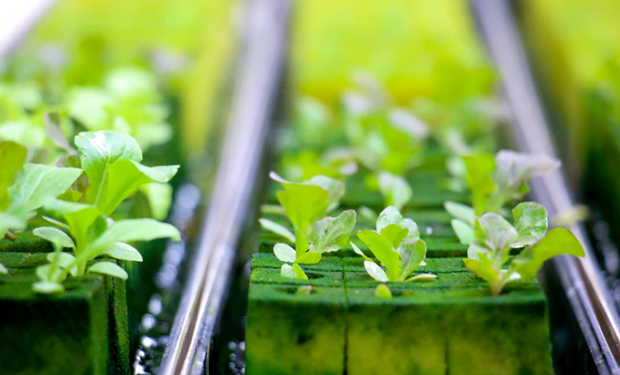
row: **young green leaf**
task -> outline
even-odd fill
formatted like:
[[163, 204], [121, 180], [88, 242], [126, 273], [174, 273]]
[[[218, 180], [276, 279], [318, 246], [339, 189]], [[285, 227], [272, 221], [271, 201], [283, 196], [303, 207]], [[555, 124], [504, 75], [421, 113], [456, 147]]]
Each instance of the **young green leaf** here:
[[173, 189], [171, 185], [167, 183], [152, 182], [141, 186], [140, 190], [147, 199], [150, 209], [152, 219], [153, 218], [161, 221], [166, 219], [172, 203]]
[[451, 225], [461, 244], [468, 245], [475, 239], [475, 233], [471, 226], [463, 221], [458, 219], [451, 219]]
[[298, 264], [293, 264], [292, 266], [289, 264], [283, 264], [281, 270], [281, 275], [284, 277], [300, 280], [307, 280], [308, 278], [304, 272]]
[[0, 160], [2, 160], [2, 168], [0, 168], [0, 212], [7, 208], [10, 202], [8, 189], [15, 181], [17, 175], [23, 166], [25, 162], [27, 154], [27, 149], [23, 146], [17, 143], [10, 141], [0, 141]]
[[349, 236], [355, 225], [356, 219], [356, 212], [353, 210], [346, 210], [335, 218], [331, 217], [324, 218], [314, 224], [313, 229], [308, 238], [311, 244], [310, 251], [319, 253], [336, 251], [345, 246], [348, 242]]
[[390, 299], [388, 298], [392, 298], [392, 294], [388, 286], [384, 284], [379, 284], [376, 288], [374, 293], [376, 297]]
[[519, 238], [511, 246], [514, 248], [519, 248], [537, 243], [545, 234], [548, 228], [547, 212], [543, 206], [534, 202], [525, 202], [516, 206], [513, 210], [513, 214], [515, 225]]
[[475, 156], [467, 156], [463, 158], [466, 168], [466, 172], [465, 179], [472, 193], [472, 199], [476, 215], [481, 215], [485, 210], [487, 204], [488, 196], [496, 189], [496, 185], [492, 178], [492, 174], [495, 169], [495, 159], [490, 155], [483, 154]]
[[103, 250], [113, 244], [120, 242], [147, 241], [162, 238], [171, 238], [175, 241], [180, 241], [180, 232], [173, 226], [166, 223], [162, 223], [152, 219], [130, 219], [115, 222], [112, 226], [100, 235], [96, 240], [92, 242], [92, 248]]
[[399, 209], [402, 209], [410, 200], [413, 194], [411, 187], [403, 177], [396, 176], [388, 172], [381, 171], [378, 178], [380, 191], [385, 200], [386, 206], [394, 206]]
[[375, 263], [370, 261], [365, 261], [364, 266], [366, 270], [371, 277], [377, 281], [382, 282], [387, 282], [390, 280], [389, 279], [385, 271], [379, 266]]
[[380, 231], [365, 230], [358, 232], [358, 237], [365, 243], [376, 258], [386, 267], [388, 271], [384, 270], [352, 243], [351, 244], [355, 252], [364, 258], [366, 271], [378, 281], [382, 281], [385, 274], [385, 281], [404, 282], [419, 267], [423, 265], [426, 254], [426, 244], [420, 239], [416, 224], [411, 219], [403, 219], [396, 207], [388, 207], [382, 213], [377, 221], [377, 227]]
[[0, 264], [0, 274], [8, 274], [8, 271], [6, 267], [1, 263]]
[[527, 248], [513, 260], [512, 265], [515, 271], [520, 274], [522, 278], [527, 280], [535, 278], [537, 272], [542, 266], [545, 261], [557, 255], [566, 254], [582, 258], [585, 254], [583, 247], [577, 238], [568, 230], [564, 228], [555, 228], [550, 231], [542, 240], [533, 246]]
[[100, 261], [88, 267], [87, 272], [92, 273], [96, 273], [110, 276], [118, 278], [125, 280], [129, 277], [126, 271], [118, 265], [112, 262], [106, 261]]
[[471, 226], [474, 226], [476, 217], [476, 213], [474, 209], [466, 205], [454, 202], [449, 201], [444, 203], [444, 207], [449, 214], [453, 217]]
[[295, 250], [291, 247], [283, 243], [279, 243], [275, 245], [273, 250], [275, 255], [279, 260], [283, 262], [294, 263], [297, 257]]
[[71, 238], [64, 232], [56, 228], [52, 227], [40, 227], [33, 230], [33, 234], [57, 245], [62, 248], [70, 248], [75, 249], [75, 244]]
[[19, 174], [15, 182], [8, 190], [10, 202], [5, 212], [24, 219], [28, 219], [33, 215], [35, 210], [51, 202], [58, 196], [67, 190], [79, 176], [83, 172], [79, 169], [73, 168], [59, 168], [36, 164], [25, 164]]
[[62, 284], [50, 281], [38, 281], [33, 284], [33, 290], [38, 293], [47, 294], [49, 294], [60, 293], [64, 291], [64, 286], [63, 288]]
[[500, 215], [493, 213], [487, 213], [477, 219], [478, 227], [484, 234], [485, 238], [485, 243], [493, 253], [498, 253], [506, 251], [519, 237], [518, 233], [514, 227]]
[[280, 178], [272, 172], [271, 178], [281, 183], [285, 190], [281, 190], [276, 193], [279, 203], [283, 206], [287, 216], [295, 228], [299, 228], [303, 233], [307, 233], [313, 223], [323, 215], [328, 208], [329, 192], [317, 185], [298, 183], [291, 183]]
[[496, 157], [496, 184], [500, 190], [517, 191], [528, 180], [533, 177], [549, 173], [559, 168], [561, 164], [558, 160], [542, 155], [532, 155], [506, 150], [501, 150]]
[[276, 234], [284, 238], [290, 243], [295, 243], [295, 235], [287, 228], [281, 225], [270, 220], [264, 219], [259, 219], [260, 224], [263, 228]]
[[119, 260], [142, 262], [143, 260], [142, 256], [137, 249], [125, 243], [121, 242], [118, 242], [104, 249], [100, 254], [106, 256]]

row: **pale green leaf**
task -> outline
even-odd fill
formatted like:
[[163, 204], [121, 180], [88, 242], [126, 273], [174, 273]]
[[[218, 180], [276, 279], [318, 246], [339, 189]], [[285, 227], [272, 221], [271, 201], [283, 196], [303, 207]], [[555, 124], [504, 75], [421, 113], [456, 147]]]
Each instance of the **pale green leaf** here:
[[372, 259], [371, 259], [363, 253], [361, 249], [352, 242], [350, 242], [350, 244], [352, 247], [355, 253], [361, 256], [367, 261], [372, 261]]
[[388, 298], [392, 298], [392, 294], [388, 286], [384, 284], [379, 284], [376, 288], [374, 294], [376, 297], [390, 299]]
[[279, 260], [283, 262], [294, 263], [297, 257], [295, 249], [283, 243], [277, 243], [274, 247], [273, 251], [275, 255]]
[[381, 229], [381, 234], [385, 237], [389, 239], [392, 244], [394, 248], [398, 247], [402, 240], [406, 238], [409, 233], [409, 229], [401, 227], [400, 225], [394, 224], [390, 224]]
[[476, 215], [480, 215], [485, 211], [488, 197], [496, 188], [495, 182], [493, 181], [492, 176], [495, 169], [495, 161], [492, 155], [484, 154], [480, 155], [463, 157], [467, 172], [465, 176], [465, 179], [472, 193], [472, 199]]
[[0, 274], [8, 274], [8, 271], [6, 267], [1, 263], [0, 264]]
[[542, 266], [545, 261], [557, 255], [566, 254], [578, 257], [585, 257], [585, 252], [583, 247], [577, 238], [568, 230], [564, 228], [555, 228], [548, 232], [546, 236], [535, 245], [527, 248], [518, 255], [511, 263], [511, 267], [522, 276], [522, 278], [527, 280], [535, 278], [538, 271]]
[[404, 178], [392, 174], [388, 172], [382, 171], [379, 175], [379, 183], [380, 191], [384, 198], [387, 206], [394, 206], [399, 209], [401, 209], [409, 202], [413, 195], [413, 192], [410, 186]]
[[0, 211], [3, 211], [10, 204], [8, 189], [15, 181], [17, 175], [25, 163], [27, 152], [26, 147], [12, 141], [0, 141], [0, 161], [2, 162], [2, 166], [0, 169]]
[[94, 201], [89, 199], [88, 201], [95, 204], [103, 213], [109, 216], [118, 206], [122, 201], [135, 192], [143, 185], [148, 184], [153, 182], [164, 183], [168, 182], [178, 171], [178, 166], [170, 166], [148, 167], [142, 165], [135, 161], [127, 159], [121, 159], [107, 166], [106, 176]]
[[33, 230], [33, 234], [44, 239], [45, 239], [61, 248], [70, 248], [75, 249], [75, 244], [69, 235], [62, 231], [56, 228], [52, 227], [38, 227]]
[[298, 264], [293, 264], [292, 266], [289, 264], [283, 264], [281, 270], [281, 275], [284, 277], [300, 280], [307, 280], [308, 278], [304, 272]]
[[95, 273], [102, 274], [126, 280], [128, 276], [127, 272], [121, 267], [115, 263], [107, 261], [99, 261], [88, 268], [87, 273]]
[[401, 281], [405, 279], [419, 267], [426, 257], [426, 245], [423, 240], [408, 239], [403, 241], [402, 241], [397, 250], [401, 257], [400, 262], [401, 274], [399, 278]]
[[171, 238], [175, 241], [180, 240], [180, 232], [173, 226], [169, 224], [159, 222], [153, 219], [131, 219], [125, 220], [117, 221], [98, 238], [92, 243], [92, 247], [101, 251], [113, 244], [119, 242], [148, 241], [161, 238]]
[[390, 240], [375, 231], [367, 230], [358, 232], [358, 237], [366, 244], [377, 259], [387, 267], [389, 276], [391, 280], [397, 280], [401, 272], [399, 262], [400, 258], [398, 253], [393, 248]]
[[501, 252], [509, 248], [518, 238], [518, 234], [515, 228], [506, 220], [501, 215], [494, 213], [486, 213], [477, 219], [478, 224], [486, 235], [487, 243], [493, 250]]
[[25, 164], [18, 176], [15, 182], [9, 189], [9, 197], [11, 201], [7, 209], [7, 213], [13, 214], [23, 219], [28, 219], [33, 213], [33, 211], [55, 200], [56, 197], [65, 192], [82, 173], [81, 169], [71, 168], [59, 168], [36, 164]]
[[375, 280], [381, 282], [386, 282], [390, 281], [385, 271], [379, 266], [375, 263], [370, 261], [365, 261], [364, 266], [368, 274]]
[[122, 242], [118, 242], [104, 249], [101, 254], [118, 260], [141, 262], [144, 260], [141, 254], [137, 249], [130, 245]]
[[90, 185], [89, 196], [93, 196], [89, 201], [90, 203], [95, 201], [102, 183], [103, 178], [108, 166], [120, 160], [126, 159], [134, 161], [138, 163], [142, 161], [142, 152], [137, 142], [130, 136], [123, 133], [112, 131], [97, 131], [95, 132], [82, 132], [75, 137], [75, 143], [81, 156], [82, 166], [88, 176]]
[[26, 220], [20, 218], [14, 215], [9, 214], [0, 212], [0, 239], [3, 238], [7, 230], [21, 230], [26, 229], [27, 225]]
[[152, 218], [160, 221], [165, 220], [168, 215], [172, 202], [173, 190], [172, 185], [166, 183], [151, 182], [153, 183], [148, 183], [140, 187], [140, 191], [145, 195], [149, 203]]
[[287, 228], [279, 224], [267, 219], [259, 219], [260, 224], [263, 228], [280, 236], [287, 240], [290, 243], [295, 243], [296, 238], [294, 234]]
[[446, 210], [451, 216], [464, 222], [472, 226], [475, 224], [476, 214], [475, 210], [471, 207], [466, 205], [454, 202], [449, 201], [444, 203], [444, 206]]
[[51, 294], [60, 293], [64, 291], [64, 287], [60, 284], [55, 282], [49, 281], [39, 281], [32, 284], [33, 291], [43, 294]]
[[437, 275], [431, 274], [418, 274], [414, 276], [405, 280], [405, 282], [424, 281], [428, 281], [435, 280], [437, 277]]
[[475, 239], [475, 233], [472, 227], [468, 224], [461, 220], [457, 219], [451, 219], [451, 225], [461, 244], [468, 245]]
[[507, 150], [501, 150], [496, 157], [496, 183], [499, 189], [509, 189], [513, 191], [517, 189], [530, 178], [552, 172], [560, 167], [561, 163], [557, 160], [543, 155], [535, 155], [516, 152]]
[[548, 228], [547, 211], [542, 205], [534, 202], [525, 202], [516, 206], [513, 210], [513, 214], [515, 225], [519, 238], [511, 246], [514, 248], [518, 248], [534, 244], [540, 240], [545, 234]]
[[381, 232], [383, 228], [391, 224], [400, 225], [403, 219], [399, 209], [393, 206], [388, 206], [380, 213], [377, 219], [376, 226], [376, 231]]
[[313, 223], [323, 216], [328, 207], [329, 192], [316, 185], [292, 183], [282, 179], [272, 172], [271, 178], [281, 183], [285, 190], [281, 190], [276, 193], [279, 202], [285, 210], [287, 216], [295, 228], [299, 228], [304, 234], [307, 233]]
[[314, 252], [310, 251], [312, 252], [307, 252], [300, 256], [295, 260], [295, 263], [302, 264], [316, 264], [320, 262], [321, 258], [321, 253]]
[[309, 236], [309, 240], [313, 244], [312, 251], [320, 253], [325, 252], [335, 251], [346, 245], [351, 231], [354, 229], [356, 220], [356, 212], [353, 210], [346, 210], [335, 218], [329, 217], [323, 219], [315, 223], [312, 231]]
[[482, 279], [486, 281], [490, 284], [494, 284], [498, 278], [498, 276], [492, 267], [491, 262], [477, 259], [463, 259], [466, 267], [470, 270], [477, 276]]

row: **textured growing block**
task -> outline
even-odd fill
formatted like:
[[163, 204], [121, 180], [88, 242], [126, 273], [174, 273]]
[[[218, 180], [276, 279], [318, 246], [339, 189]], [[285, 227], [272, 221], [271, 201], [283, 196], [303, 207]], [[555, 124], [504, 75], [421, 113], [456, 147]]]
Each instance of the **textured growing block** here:
[[[303, 271], [307, 271], [341, 272], [343, 268], [342, 262], [343, 262], [341, 257], [333, 255], [324, 255], [319, 263], [314, 265], [302, 265]], [[277, 268], [278, 270], [282, 267], [283, 263], [275, 257], [273, 253], [266, 252], [264, 253], [259, 253], [253, 254], [251, 264], [252, 270], [259, 268]]]
[[466, 282], [457, 288], [441, 289], [426, 289], [407, 284], [407, 288], [392, 287], [393, 299], [375, 298], [373, 288], [355, 288], [347, 286], [348, 314], [347, 343], [347, 375], [397, 374], [452, 375], [490, 375], [551, 374], [550, 347], [545, 296], [535, 283], [507, 289], [505, 293], [496, 297], [491, 296], [486, 285], [478, 283], [468, 288]]
[[44, 296], [36, 295], [31, 289], [31, 283], [36, 280], [33, 268], [29, 269], [9, 269], [10, 275], [1, 277], [0, 286], [0, 339], [5, 344], [0, 352], [0, 366], [3, 374], [90, 375], [103, 375], [107, 373], [108, 363], [108, 295], [101, 277], [87, 277], [78, 281], [74, 280], [66, 282], [67, 292], [57, 295]]
[[[68, 279], [65, 283], [67, 292], [61, 295], [47, 296], [34, 293], [31, 288], [32, 283], [36, 281], [35, 268], [40, 265], [48, 263], [46, 256], [52, 249], [48, 242], [27, 232], [18, 234], [16, 241], [0, 240], [0, 262], [9, 269], [9, 275], [0, 276], [1, 304], [9, 304], [14, 311], [23, 312], [21, 319], [23, 327], [37, 327], [42, 324], [39, 320], [58, 326], [58, 330], [53, 332], [42, 329], [37, 340], [31, 339], [35, 334], [26, 332], [25, 340], [13, 348], [13, 354], [21, 353], [24, 357], [30, 352], [41, 352], [37, 343], [53, 341], [55, 350], [50, 350], [50, 355], [40, 359], [32, 359], [34, 365], [44, 366], [50, 369], [48, 374], [65, 373], [79, 374], [84, 373], [121, 375], [130, 374], [130, 353], [127, 302], [125, 281], [109, 277], [93, 276], [77, 279]], [[80, 360], [75, 361], [75, 372], [65, 363], [67, 359], [62, 353], [72, 351], [75, 345], [77, 331], [88, 339], [81, 339], [82, 352], [77, 351]], [[8, 342], [13, 340], [13, 331], [0, 329], [0, 341]], [[103, 289], [95, 291], [88, 289], [95, 282]], [[9, 313], [4, 307], [0, 307], [0, 318]], [[102, 310], [105, 315], [104, 320], [94, 320]], [[75, 332], [70, 331], [72, 319], [77, 322]], [[0, 353], [0, 369], [4, 360], [8, 360], [12, 356], [3, 357]], [[105, 351], [98, 350], [99, 346], [105, 346]], [[89, 362], [91, 367], [85, 367], [84, 362]], [[81, 373], [82, 369], [92, 368]], [[31, 311], [36, 306], [36, 313]], [[85, 315], [80, 319], [79, 314]], [[62, 371], [66, 366], [67, 372]], [[63, 315], [67, 321], [62, 320]]]
[[308, 285], [314, 286], [337, 287], [343, 286], [343, 275], [342, 271], [333, 272], [316, 270], [315, 271], [311, 271], [304, 268], [305, 265], [301, 265], [309, 279], [307, 280], [298, 280], [281, 276], [279, 268], [256, 268], [251, 271], [250, 283], [271, 284]]
[[247, 373], [254, 375], [340, 375], [344, 374], [345, 357], [346, 309], [344, 288], [315, 287], [310, 295], [296, 295], [297, 286], [252, 283], [250, 287], [246, 339], [246, 359]]

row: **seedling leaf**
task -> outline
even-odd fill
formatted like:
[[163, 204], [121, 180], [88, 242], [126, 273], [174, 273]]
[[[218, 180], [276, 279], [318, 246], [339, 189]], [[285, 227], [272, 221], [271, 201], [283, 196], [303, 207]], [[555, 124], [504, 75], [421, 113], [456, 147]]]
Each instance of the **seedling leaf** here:
[[279, 260], [283, 262], [294, 263], [297, 257], [297, 255], [294, 249], [288, 245], [281, 243], [275, 244], [273, 250], [275, 255]]
[[96, 263], [89, 267], [87, 272], [91, 273], [95, 273], [102, 274], [118, 278], [125, 280], [129, 277], [126, 271], [118, 265], [112, 262], [106, 261], [101, 261]]
[[287, 228], [279, 224], [267, 219], [259, 219], [260, 224], [263, 228], [276, 234], [282, 237], [287, 240], [287, 242], [291, 243], [295, 243], [295, 235]]
[[380, 282], [388, 282], [389, 280], [387, 275], [385, 271], [379, 266], [375, 263], [370, 261], [365, 261], [364, 266], [369, 275], [374, 279]]

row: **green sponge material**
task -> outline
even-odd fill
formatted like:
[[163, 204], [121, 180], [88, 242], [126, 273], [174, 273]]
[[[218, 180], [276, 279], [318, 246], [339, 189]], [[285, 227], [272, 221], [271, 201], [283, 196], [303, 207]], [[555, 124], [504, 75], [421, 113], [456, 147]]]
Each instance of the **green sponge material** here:
[[403, 289], [392, 286], [393, 299], [383, 299], [374, 296], [374, 288], [359, 289], [347, 287], [348, 313], [348, 330], [347, 373], [351, 375], [396, 374], [481, 374], [515, 374], [551, 374], [550, 349], [545, 296], [533, 282], [529, 287], [512, 289], [497, 297], [490, 296], [488, 288], [426, 289]]
[[[343, 267], [343, 259], [338, 256], [328, 254], [324, 254], [321, 260], [318, 264], [310, 265], [300, 265], [304, 271], [342, 272]], [[277, 259], [273, 253], [265, 252], [261, 252], [253, 254], [251, 264], [252, 270], [259, 268], [275, 268], [280, 269], [284, 263]]]
[[339, 287], [343, 286], [342, 271], [336, 272], [321, 271], [317, 270], [315, 271], [306, 270], [304, 265], [300, 265], [308, 277], [308, 280], [299, 280], [281, 276], [279, 268], [256, 268], [252, 270], [250, 280], [251, 283], [262, 284], [279, 284], [302, 285], [320, 286], [329, 287]]
[[[80, 280], [70, 280], [66, 282], [67, 292], [57, 295], [41, 296], [34, 293], [31, 288], [31, 282], [36, 281], [33, 269], [9, 270], [11, 274], [0, 282], [0, 340], [6, 344], [0, 352], [0, 365], [4, 374], [35, 374], [58, 375], [72, 374], [81, 375], [107, 375], [108, 343], [108, 312], [107, 293], [101, 277], [86, 277]], [[18, 281], [14, 280], [13, 276], [17, 277]]]
[[251, 284], [249, 294], [248, 322], [246, 336], [246, 365], [247, 373], [255, 375], [340, 375], [344, 374], [345, 355], [346, 315], [345, 294], [343, 288], [314, 287], [309, 295], [297, 295], [297, 287], [288, 285], [260, 284]]

